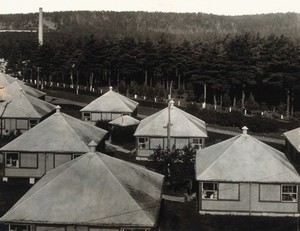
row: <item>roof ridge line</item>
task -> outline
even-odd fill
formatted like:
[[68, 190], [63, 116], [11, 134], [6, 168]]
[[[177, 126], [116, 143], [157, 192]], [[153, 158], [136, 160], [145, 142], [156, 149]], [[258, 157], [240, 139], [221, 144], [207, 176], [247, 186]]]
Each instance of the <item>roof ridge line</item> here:
[[[250, 137], [256, 141], [258, 141], [257, 143], [270, 155], [268, 156], [272, 156], [274, 160], [275, 159], [278, 162], [282, 164], [284, 164], [284, 166], [285, 166], [291, 171], [295, 174], [295, 172], [298, 173], [293, 167], [292, 169], [292, 164], [289, 162], [288, 161], [289, 165], [286, 164], [286, 162], [281, 162], [280, 160], [270, 153], [270, 151], [265, 148], [262, 144], [264, 144], [264, 143], [255, 138], [251, 136]], [[275, 152], [279, 152], [282, 153], [278, 150], [273, 148], [274, 147], [269, 146], [267, 146], [273, 150], [277, 151]], [[283, 154], [284, 156], [284, 153]], [[298, 175], [299, 177], [299, 174]]]
[[84, 144], [85, 147], [86, 145], [87, 151], [88, 152], [90, 150], [88, 146], [79, 136], [73, 127], [70, 125], [62, 114], [59, 115], [63, 118], [63, 119], [69, 128], [75, 133], [77, 138]]
[[[143, 211], [143, 214], [152, 222], [153, 222], [146, 213], [145, 214], [144, 208], [141, 207], [131, 195], [128, 191], [121, 183], [119, 180], [111, 171], [101, 158], [99, 154], [97, 154], [97, 156], [101, 161], [105, 167], [108, 171], [110, 175], [114, 178], [121, 187], [134, 202], [134, 204], [138, 206], [139, 210], [137, 211]], [[127, 162], [125, 162], [129, 164], [131, 163]], [[116, 159], [120, 161], [122, 160]], [[103, 155], [102, 152], [101, 155]]]
[[205, 170], [206, 171], [204, 171], [199, 175], [201, 175], [207, 171], [210, 167], [214, 165], [217, 161], [218, 160], [226, 153], [227, 153], [228, 150], [238, 141], [241, 136], [242, 135], [235, 136], [236, 140], [225, 150], [226, 151], [222, 153], [224, 154], [222, 154], [211, 163]]

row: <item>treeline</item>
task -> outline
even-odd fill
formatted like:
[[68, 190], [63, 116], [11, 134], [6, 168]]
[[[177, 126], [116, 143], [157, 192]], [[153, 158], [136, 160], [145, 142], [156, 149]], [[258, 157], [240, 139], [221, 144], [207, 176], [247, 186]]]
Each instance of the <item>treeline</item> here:
[[221, 107], [230, 106], [254, 110], [259, 104], [269, 108], [276, 106], [284, 107], [288, 117], [299, 101], [300, 69], [299, 42], [282, 35], [278, 36], [272, 35], [265, 37], [256, 34], [228, 35], [222, 38], [205, 42], [184, 40], [178, 43], [163, 35], [156, 39], [137, 40], [132, 37], [118, 38], [90, 36], [73, 38], [50, 33], [45, 35], [47, 39], [43, 46], [38, 47], [35, 35], [27, 33], [23, 34], [1, 33], [0, 38], [0, 56], [8, 61], [7, 72], [15, 74], [20, 73], [24, 79], [35, 79], [39, 78], [44, 81], [71, 84], [80, 84], [93, 87], [109, 85], [128, 87], [132, 95], [137, 89], [128, 86], [140, 85], [149, 87], [155, 96], [157, 89], [167, 89], [171, 81], [179, 94], [188, 93], [189, 100], [212, 103]]
[[[54, 31], [75, 36], [81, 36], [87, 34], [92, 34], [104, 36], [123, 37], [131, 36], [137, 39], [144, 39], [148, 37], [152, 39], [157, 39], [161, 33], [168, 34], [172, 39], [203, 40], [219, 38], [227, 34], [259, 33], [263, 36], [267, 36], [271, 34], [283, 34], [293, 39], [299, 38], [300, 32], [300, 27], [298, 22], [299, 14], [295, 13], [285, 13], [238, 16], [227, 16], [199, 13], [174, 13], [152, 12], [124, 12], [102, 11], [71, 11], [69, 12], [44, 12], [44, 30], [49, 32]], [[0, 29], [23, 29], [36, 30], [38, 27], [38, 13], [33, 13], [29, 14], [16, 14], [0, 15]]]

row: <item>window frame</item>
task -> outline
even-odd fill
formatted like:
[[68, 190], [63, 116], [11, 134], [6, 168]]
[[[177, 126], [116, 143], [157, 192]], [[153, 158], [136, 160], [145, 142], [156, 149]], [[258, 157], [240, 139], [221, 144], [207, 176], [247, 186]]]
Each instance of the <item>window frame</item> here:
[[[191, 138], [190, 141], [191, 146], [195, 149], [197, 150], [202, 149], [203, 145], [203, 139], [201, 138]], [[197, 140], [197, 142], [193, 142], [195, 141]]]
[[[202, 200], [218, 200], [219, 194], [219, 187], [218, 182], [202, 182], [202, 197], [201, 195]], [[204, 189], [204, 185], [206, 184], [211, 184], [213, 185], [212, 189]], [[207, 194], [205, 193], [211, 193], [209, 197], [203, 197]], [[213, 195], [212, 197], [210, 196]]]
[[[5, 167], [10, 168], [20, 168], [20, 153], [16, 152], [8, 152], [6, 153], [5, 154]], [[14, 165], [11, 163], [8, 165], [8, 155], [12, 155], [13, 154], [17, 155], [16, 164]], [[10, 163], [11, 162], [12, 162], [15, 161], [11, 159]]]
[[[39, 157], [38, 153], [31, 152], [33, 153], [19, 153], [19, 168], [28, 169], [38, 169], [39, 167]], [[37, 156], [36, 157], [36, 159], [35, 166], [31, 167], [26, 166], [22, 166], [22, 156], [25, 156], [29, 154]]]
[[91, 121], [91, 112], [83, 112], [82, 116], [83, 120], [84, 121], [89, 122], [87, 121]]
[[[149, 150], [149, 137], [138, 137], [137, 140], [138, 149], [141, 150]], [[140, 139], [145, 139], [145, 140], [144, 142], [140, 142]], [[143, 148], [140, 147], [143, 145], [145, 145], [145, 147]]]
[[[29, 120], [27, 119], [16, 119], [16, 130], [28, 130], [29, 128]], [[18, 126], [18, 122], [22, 122], [20, 121], [25, 122], [26, 122], [27, 126], [26, 124], [26, 128], [22, 127], [20, 127]]]
[[[298, 185], [288, 184], [285, 184], [281, 185], [281, 202], [288, 203], [297, 203], [298, 201]], [[284, 188], [286, 187], [290, 187], [292, 188], [292, 192], [284, 192]], [[290, 196], [291, 200], [288, 200], [284, 199], [284, 195], [286, 195]], [[294, 193], [294, 189], [295, 187], [295, 191]], [[295, 198], [295, 200], [292, 199]], [[294, 196], [296, 197], [293, 197]]]
[[[29, 119], [29, 129], [33, 128], [35, 126], [39, 123], [38, 119]], [[33, 125], [32, 122], [34, 121], [37, 123]]]
[[72, 154], [72, 160], [77, 158], [83, 155], [84, 154], [74, 153], [76, 154]]

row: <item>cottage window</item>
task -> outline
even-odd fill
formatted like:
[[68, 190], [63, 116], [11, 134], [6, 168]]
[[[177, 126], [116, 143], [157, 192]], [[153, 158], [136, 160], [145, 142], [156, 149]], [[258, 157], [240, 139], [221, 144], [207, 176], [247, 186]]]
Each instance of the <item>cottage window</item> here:
[[282, 185], [281, 192], [281, 200], [285, 202], [297, 202], [298, 187], [295, 185]]
[[163, 148], [164, 143], [163, 138], [150, 138], [150, 149], [156, 149]]
[[218, 198], [220, 200], [239, 200], [239, 184], [237, 183], [219, 183], [218, 186], [219, 186], [218, 195], [219, 195]]
[[280, 202], [281, 200], [281, 187], [278, 183], [278, 185], [274, 184], [260, 184], [259, 187], [259, 197], [260, 201], [275, 201]]
[[38, 124], [38, 120], [29, 120], [29, 128], [32, 128]]
[[83, 115], [83, 120], [86, 121], [91, 121], [91, 113], [89, 112], [84, 112]]
[[194, 147], [196, 149], [201, 149], [202, 147], [202, 139], [200, 138], [192, 138], [191, 143], [192, 147]]
[[203, 183], [202, 186], [203, 184], [202, 191], [202, 198], [205, 199], [212, 199], [216, 200], [218, 197], [218, 184], [216, 183]]
[[72, 159], [75, 159], [81, 156], [83, 154], [73, 154], [72, 158], [73, 157]]
[[27, 130], [28, 128], [28, 120], [24, 119], [17, 119], [16, 122], [16, 129], [18, 129], [25, 130], [23, 129]]
[[19, 166], [19, 154], [17, 153], [6, 153], [6, 167], [13, 167], [18, 168]]
[[38, 168], [38, 154], [34, 153], [21, 153], [20, 156], [20, 167], [23, 168]]
[[149, 139], [146, 137], [142, 137], [138, 138], [138, 149], [149, 149]]
[[95, 122], [100, 121], [102, 120], [101, 113], [91, 113], [91, 121]]

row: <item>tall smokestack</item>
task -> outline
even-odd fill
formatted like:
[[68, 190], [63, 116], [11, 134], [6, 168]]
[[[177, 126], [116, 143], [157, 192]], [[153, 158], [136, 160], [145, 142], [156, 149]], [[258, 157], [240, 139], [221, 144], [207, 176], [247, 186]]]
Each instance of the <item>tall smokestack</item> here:
[[39, 24], [38, 35], [39, 45], [42, 46], [43, 44], [43, 14], [41, 6], [39, 9]]

